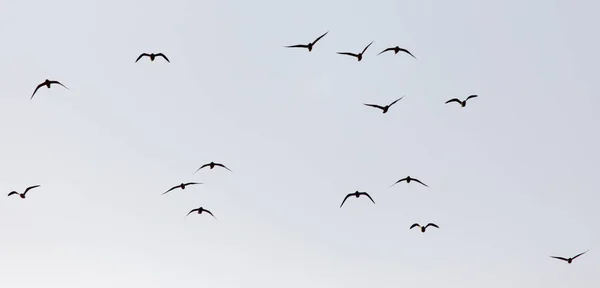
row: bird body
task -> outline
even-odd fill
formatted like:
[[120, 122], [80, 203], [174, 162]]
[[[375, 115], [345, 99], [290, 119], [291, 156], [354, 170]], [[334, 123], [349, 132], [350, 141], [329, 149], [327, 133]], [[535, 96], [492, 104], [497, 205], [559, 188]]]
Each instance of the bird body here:
[[369, 48], [374, 41], [373, 41], [367, 45], [363, 50], [362, 52], [357, 54], [348, 52], [337, 52], [337, 54], [346, 55], [356, 57], [359, 62], [362, 60], [364, 52]]
[[375, 203], [375, 202], [370, 195], [366, 192], [361, 192], [357, 191], [353, 193], [351, 193], [346, 195], [343, 201], [340, 206], [340, 208], [342, 207], [345, 202], [348, 198], [353, 196], [357, 198], [358, 198], [363, 195], [368, 197], [373, 203], [374, 205]]
[[150, 58], [150, 61], [154, 61], [156, 57], [163, 57], [166, 61], [170, 63], [170, 60], [162, 53], [143, 53], [139, 55], [135, 62], [137, 63], [141, 58], [145, 56]]
[[20, 196], [20, 198], [25, 199], [26, 197], [26, 193], [30, 190], [38, 187], [41, 185], [32, 185], [34, 186], [27, 187], [23, 193], [19, 193], [15, 191], [11, 191], [7, 196], [15, 195], [15, 194]]
[[432, 223], [428, 223], [427, 225], [423, 226], [417, 223], [415, 223], [411, 225], [409, 229], [411, 229], [415, 227], [420, 227], [421, 232], [423, 233], [425, 232], [427, 227], [431, 226], [439, 229], [439, 228], [436, 224]]
[[458, 98], [454, 98], [449, 100], [445, 102], [447, 104], [452, 102], [456, 102], [460, 104], [462, 108], [466, 106], [467, 99], [468, 100], [472, 98], [478, 97], [478, 95], [470, 95], [463, 101], [459, 100]]

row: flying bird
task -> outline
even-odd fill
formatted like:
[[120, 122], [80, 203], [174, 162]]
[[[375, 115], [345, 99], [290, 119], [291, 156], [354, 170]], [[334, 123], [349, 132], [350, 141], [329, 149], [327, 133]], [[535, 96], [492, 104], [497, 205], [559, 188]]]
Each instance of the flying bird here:
[[423, 226], [419, 225], [421, 224], [415, 223], [412, 225], [411, 225], [409, 229], [411, 229], [415, 227], [420, 227], [422, 233], [424, 233], [425, 232], [427, 227], [431, 226], [439, 229], [439, 228], [436, 224], [432, 223], [428, 223], [427, 225]]
[[383, 112], [383, 114], [387, 113], [388, 109], [393, 105], [404, 97], [405, 96], [402, 96], [388, 105], [384, 106], [380, 106], [375, 104], [367, 104], [363, 103], [364, 105], [372, 107], [381, 109]]
[[458, 98], [454, 98], [449, 100], [445, 102], [447, 104], [451, 102], [456, 102], [460, 104], [462, 106], [460, 107], [465, 107], [467, 100], [471, 99], [472, 98], [478, 97], [478, 95], [469, 95], [464, 101], [460, 101]]
[[553, 258], [565, 261], [569, 264], [571, 264], [573, 260], [582, 255], [588, 252], [589, 250], [586, 251], [581, 253], [571, 258], [566, 258], [554, 256], [549, 256], [552, 258]]
[[19, 193], [15, 191], [11, 191], [7, 196], [15, 195], [15, 194], [20, 196], [20, 198], [25, 199], [26, 197], [26, 193], [30, 190], [34, 188], [36, 188], [40, 186], [41, 185], [34, 185], [34, 186], [27, 187], [23, 193]]
[[194, 212], [197, 212], [197, 214], [203, 214], [201, 213], [205, 212], [209, 214], [215, 218], [216, 219], [217, 219], [212, 213], [212, 212], [208, 210], [203, 208], [204, 207], [198, 207], [200, 208], [192, 209], [186, 216], [186, 217], [190, 214]]
[[365, 47], [361, 53], [357, 54], [352, 53], [348, 52], [337, 52], [337, 54], [346, 55], [352, 56], [357, 58], [358, 61], [361, 61], [364, 53], [374, 41], [373, 41]]
[[162, 53], [149, 53], [151, 54], [145, 53], [141, 53], [143, 54], [140, 54], [138, 58], [137, 58], [135, 62], [137, 63], [141, 58], [145, 56], [149, 57], [151, 61], [154, 61], [156, 57], [161, 56], [159, 57], [163, 57], [166, 61], [170, 63], [169, 59]]
[[307, 48], [309, 52], [312, 51], [313, 47], [317, 42], [318, 41], [326, 35], [327, 35], [329, 31], [327, 31], [327, 32], [323, 34], [313, 41], [313, 42], [306, 45], [302, 44], [294, 45], [290, 46], [286, 46], [284, 47], [291, 48]]
[[192, 174], [194, 174], [200, 170], [201, 169], [208, 166], [211, 170], [212, 169], [216, 166], [218, 166], [226, 169], [232, 172], [232, 170], [231, 170], [224, 165], [219, 163], [211, 162], [203, 165], [199, 168]]
[[44, 86], [45, 86], [49, 89], [51, 86], [51, 84], [57, 84], [62, 86], [68, 90], [71, 90], [58, 81], [46, 79], [46, 80], [38, 85], [37, 86], [30, 98], [31, 100], [35, 94], [38, 90], [40, 88]]
[[204, 184], [202, 183], [193, 182], [189, 182], [187, 183], [182, 183], [171, 188], [162, 194], [163, 195], [175, 189], [179, 188], [183, 190], [187, 187], [185, 186], [199, 184]]
[[395, 55], [396, 54], [401, 51], [408, 54], [414, 58], [416, 59], [416, 57], [410, 52], [406, 49], [398, 47], [400, 46], [396, 46], [394, 47], [388, 48], [379, 53], [378, 55], [380, 55], [385, 52], [390, 51], [394, 51]]
[[427, 187], [430, 187], [419, 180], [415, 178], [410, 178], [412, 177], [408, 176], [404, 178], [397, 181], [389, 187], [395, 186], [394, 185], [403, 181], [407, 181], [405, 182], [410, 183], [412, 181], [414, 181], [423, 185]]
[[367, 196], [375, 205], [375, 203], [371, 196], [366, 192], [361, 192], [357, 191], [353, 193], [351, 193], [346, 195], [343, 201], [340, 206], [340, 208], [342, 207], [346, 200], [350, 197], [355, 196], [357, 198], [362, 195], [363, 195]]

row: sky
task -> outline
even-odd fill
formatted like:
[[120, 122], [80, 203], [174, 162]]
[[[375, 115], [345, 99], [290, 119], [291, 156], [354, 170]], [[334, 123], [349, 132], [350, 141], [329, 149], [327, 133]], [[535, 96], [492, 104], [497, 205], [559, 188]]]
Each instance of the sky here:
[[[462, 287], [598, 287], [600, 283], [600, 210], [595, 181], [600, 173], [597, 70], [600, 65], [597, 1], [474, 1], [370, 1], [153, 1], [3, 0], [0, 4], [0, 27], [3, 55], [0, 59], [0, 192], [23, 191], [27, 186], [39, 184], [26, 198], [0, 196], [0, 287], [184, 287], [195, 284], [213, 288], [246, 287]], [[312, 52], [282, 46], [308, 43], [327, 31], [331, 32], [317, 43]], [[45, 79], [58, 80], [68, 87], [41, 88], [30, 101], [31, 92]], [[165, 53], [172, 63], [145, 58], [134, 64], [139, 53]], [[365, 198], [351, 198], [339, 209], [345, 195], [357, 190], [369, 192], [377, 204]], [[409, 49], [417, 59], [404, 54], [376, 54], [395, 45]], [[212, 160], [227, 165], [233, 172], [222, 169], [193, 171]], [[362, 103], [387, 104], [404, 95], [386, 114]], [[388, 186], [408, 175], [422, 180], [429, 188], [413, 183]], [[171, 187], [190, 180], [205, 183], [160, 195]], [[424, 233], [408, 229], [413, 222], [438, 224]], [[335, 52], [359, 52], [373, 40], [362, 61]], [[446, 100], [479, 94], [463, 108]], [[211, 210], [218, 219], [202, 214], [184, 215], [198, 206]], [[590, 249], [570, 265], [548, 256], [570, 257]]]

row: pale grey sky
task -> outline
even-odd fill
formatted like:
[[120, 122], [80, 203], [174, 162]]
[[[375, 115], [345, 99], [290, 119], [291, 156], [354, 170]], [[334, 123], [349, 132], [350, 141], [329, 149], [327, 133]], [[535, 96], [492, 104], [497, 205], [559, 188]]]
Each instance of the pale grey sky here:
[[[597, 70], [600, 65], [597, 14], [600, 4], [594, 1], [360, 1], [76, 1], [5, 1], [0, 2], [0, 20], [3, 56], [0, 60], [0, 164], [0, 191], [22, 190], [29, 185], [40, 184], [25, 200], [13, 196], [0, 198], [0, 287], [184, 287], [192, 285], [215, 288], [252, 287], [478, 287], [598, 287], [600, 283], [600, 209], [595, 180], [600, 173]], [[133, 62], [141, 52], [164, 52], [172, 62]], [[341, 210], [338, 206], [346, 194], [357, 190], [370, 192], [377, 204], [362, 198], [348, 200]], [[58, 80], [70, 88], [40, 88], [33, 100], [28, 100], [36, 85], [45, 79]], [[307, 43], [329, 30], [312, 52], [282, 46]], [[222, 162], [233, 170], [204, 170], [192, 175], [195, 169], [209, 161]], [[386, 115], [361, 103], [386, 104], [406, 94]], [[409, 49], [419, 60], [406, 55], [375, 54], [395, 45]], [[374, 39], [362, 62], [334, 52], [357, 52]], [[388, 189], [393, 182], [408, 175], [419, 178], [431, 187], [402, 183]], [[407, 229], [413, 223], [436, 222], [441, 228], [421, 232]], [[590, 252], [569, 265], [548, 256], [572, 256], [590, 248]], [[189, 180], [206, 183], [160, 195], [172, 186]], [[219, 220], [204, 215], [184, 215], [200, 205], [212, 211]], [[464, 107], [444, 101], [479, 94]]]

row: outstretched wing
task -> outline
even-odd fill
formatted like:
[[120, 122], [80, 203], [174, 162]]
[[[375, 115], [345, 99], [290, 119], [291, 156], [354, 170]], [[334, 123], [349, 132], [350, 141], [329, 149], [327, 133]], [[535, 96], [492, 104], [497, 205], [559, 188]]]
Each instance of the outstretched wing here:
[[451, 99], [445, 102], [445, 104], [451, 103], [452, 102], [456, 102], [460, 104], [461, 102], [458, 98], [455, 98]]
[[394, 47], [390, 48], [388, 48], [384, 50], [377, 55], [379, 55], [385, 52], [389, 51], [393, 51], [394, 49]]
[[372, 45], [374, 41], [373, 41], [367, 45], [363, 50], [361, 53], [361, 54], [365, 54], [364, 53], [369, 47], [370, 45], [371, 47], [371, 43]]
[[199, 168], [192, 174], [194, 174], [203, 168], [209, 166], [209, 164], [205, 164], [203, 165]]
[[180, 187], [178, 184], [177, 186], [175, 186], [171, 188], [163, 193], [161, 194], [163, 195], [171, 191]]
[[215, 166], [218, 166], [226, 169], [232, 172], [232, 170], [231, 170], [224, 165], [219, 163], [215, 163]]
[[197, 209], [193, 209], [187, 213], [189, 214], [186, 215], [186, 217], [190, 214], [194, 212], [200, 211], [199, 210], [199, 208], [195, 208]]
[[428, 223], [425, 227], [426, 228], [430, 226], [434, 227], [439, 229], [439, 228], [436, 224], [432, 223]]
[[34, 185], [32, 186], [31, 186], [27, 188], [26, 189], [23, 194], [25, 194], [30, 190], [38, 187], [41, 185]]
[[414, 58], [416, 59], [416, 57], [410, 52], [406, 49], [402, 48], [399, 48], [399, 52], [400, 51], [404, 52], [408, 54]]
[[337, 52], [337, 54], [346, 55], [352, 56], [354, 57], [358, 57], [358, 54], [356, 54], [348, 52]]
[[427, 187], [430, 187], [428, 185], [424, 183], [417, 179], [413, 178], [412, 179], [412, 180], [421, 184]]
[[135, 62], [137, 63], [142, 57], [147, 56], [149, 57], [150, 55], [147, 53], [143, 53], [141, 54], [140, 54], [138, 58], [137, 58]]
[[170, 61], [163, 53], [159, 53], [157, 54], [156, 55], [156, 56], [160, 56], [164, 58], [166, 61], [170, 63]]
[[415, 227], [419, 227], [421, 226], [417, 223], [415, 223], [411, 225], [409, 229], [411, 229]]
[[473, 98], [475, 98], [479, 96], [477, 95], [472, 95], [468, 96], [465, 100], [465, 102], [470, 99]]
[[588, 252], [590, 250], [583, 252], [573, 257], [572, 260], [573, 260], [582, 255]]
[[397, 181], [393, 184], [389, 187], [391, 187], [403, 181], [406, 181], [407, 179], [407, 177], [404, 178]]
[[40, 87], [44, 86], [44, 83], [42, 83], [38, 85], [37, 86], [33, 93], [32, 94], [30, 99], [34, 98], [33, 97]]
[[341, 208], [347, 199], [353, 195], [354, 194], [350, 194], [346, 195], [341, 204], [340, 207]]
[[308, 45], [299, 44], [299, 45], [284, 46], [284, 47], [289, 48], [308, 48]]
[[203, 211], [209, 214], [216, 219], [217, 219], [213, 214], [211, 211], [204, 209], [203, 210]]
[[359, 192], [359, 195], [363, 195], [367, 196], [375, 205], [375, 202], [370, 195], [366, 192]]
[[58, 81], [56, 81], [52, 80], [54, 81], [49, 81], [50, 84], [56, 84], [60, 85], [68, 90], [71, 90], [64, 85]]
[[9, 196], [17, 194], [18, 196], [19, 193], [15, 191], [11, 191], [7, 196]]
[[390, 104], [388, 106], [390, 107], [403, 98], [405, 97], [403, 96], [398, 99], [394, 101]]
[[318, 37], [317, 39], [312, 42], [312, 45], [314, 45], [322, 38], [326, 35], [327, 35], [329, 31], [327, 31], [327, 32]]
[[376, 108], [380, 108], [378, 109], [384, 110], [384, 107], [380, 106], [381, 105], [371, 104], [367, 104], [363, 103], [364, 105]]
[[203, 184], [204, 183], [192, 182], [187, 182], [189, 183], [184, 183], [184, 186], [191, 185], [199, 184]]
[[551, 258], [560, 259], [558, 260], [568, 261], [568, 259], [561, 257], [554, 256], [550, 256]]

